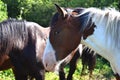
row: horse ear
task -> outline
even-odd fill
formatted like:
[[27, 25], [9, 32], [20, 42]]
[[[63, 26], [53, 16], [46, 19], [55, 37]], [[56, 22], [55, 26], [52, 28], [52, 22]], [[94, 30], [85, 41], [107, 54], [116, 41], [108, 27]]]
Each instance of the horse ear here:
[[60, 15], [61, 15], [64, 19], [67, 13], [62, 7], [59, 7], [56, 3], [55, 5], [57, 10]]

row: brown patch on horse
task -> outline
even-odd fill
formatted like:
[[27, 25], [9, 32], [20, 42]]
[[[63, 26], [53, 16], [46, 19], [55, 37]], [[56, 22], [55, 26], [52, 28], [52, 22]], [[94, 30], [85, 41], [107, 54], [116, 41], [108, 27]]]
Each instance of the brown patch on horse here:
[[0, 67], [4, 62], [5, 61], [9, 59], [9, 56], [6, 54], [4, 54], [0, 56]]
[[87, 29], [84, 30], [83, 35], [83, 39], [86, 39], [88, 36], [93, 34], [94, 30], [94, 28], [97, 26], [94, 24], [95, 23], [91, 24], [91, 27]]
[[120, 80], [120, 78], [119, 74], [114, 74], [116, 79], [116, 80]]
[[119, 74], [115, 74], [116, 80], [120, 80], [120, 78]]
[[2, 55], [4, 56], [0, 56], [1, 57], [0, 60], [0, 71], [5, 70], [12, 68], [13, 69], [14, 68], [8, 55]]
[[75, 10], [74, 8], [71, 14], [74, 15], [78, 15], [82, 12], [84, 8], [76, 8]]
[[0, 72], [2, 70], [6, 70], [12, 68], [14, 68], [10, 60], [11, 59], [7, 59], [7, 61], [6, 59], [0, 67]]
[[78, 15], [78, 13], [74, 11], [73, 10], [72, 15]]
[[85, 47], [82, 52], [82, 57], [81, 55], [82, 62], [83, 68], [82, 66], [82, 71], [81, 75], [85, 74], [85, 70], [87, 67], [88, 65], [89, 72], [89, 74], [90, 72], [89, 77], [92, 77], [92, 71], [94, 70], [96, 62], [96, 55], [94, 54], [95, 52], [89, 48], [87, 47]]

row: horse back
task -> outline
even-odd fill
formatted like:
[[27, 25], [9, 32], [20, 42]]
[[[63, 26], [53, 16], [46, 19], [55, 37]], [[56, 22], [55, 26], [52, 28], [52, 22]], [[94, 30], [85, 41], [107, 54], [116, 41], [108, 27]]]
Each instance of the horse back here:
[[0, 51], [1, 53], [0, 54], [9, 53], [12, 49], [16, 48], [14, 49], [22, 49], [25, 45], [27, 42], [28, 34], [27, 27], [25, 25], [25, 21], [23, 20], [17, 20], [11, 19], [9, 20], [9, 19], [0, 23]]

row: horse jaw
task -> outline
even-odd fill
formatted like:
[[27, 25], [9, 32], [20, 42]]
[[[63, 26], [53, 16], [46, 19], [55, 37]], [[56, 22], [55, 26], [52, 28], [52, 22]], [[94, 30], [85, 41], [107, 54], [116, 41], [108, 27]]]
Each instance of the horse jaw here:
[[56, 59], [55, 55], [55, 51], [52, 46], [48, 38], [47, 43], [47, 44], [44, 51], [43, 56], [43, 61], [42, 59], [43, 63], [43, 64], [46, 70], [50, 71], [54, 71], [55, 66], [57, 62]]

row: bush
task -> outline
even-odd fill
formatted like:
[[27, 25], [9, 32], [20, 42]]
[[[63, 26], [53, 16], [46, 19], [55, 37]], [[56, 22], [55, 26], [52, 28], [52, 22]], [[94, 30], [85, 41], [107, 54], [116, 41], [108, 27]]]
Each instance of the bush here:
[[24, 0], [21, 4], [22, 10], [23, 8], [23, 12], [22, 16], [24, 19], [36, 22], [43, 26], [48, 26], [49, 24], [49, 22], [54, 11], [54, 6], [52, 2], [50, 1], [35, 0]]
[[111, 0], [107, 1], [103, 0], [99, 1], [97, 0], [1, 0], [3, 1], [7, 4], [7, 8], [8, 14], [9, 17], [18, 18], [22, 18], [27, 20], [36, 22], [43, 26], [49, 26], [50, 21], [52, 16], [55, 11], [55, 7], [54, 5], [55, 3], [61, 6], [66, 7], [90, 7], [92, 6], [97, 7], [101, 7], [99, 8], [110, 6], [112, 7], [119, 8], [119, 5], [120, 1], [116, 0], [116, 1]]
[[5, 4], [0, 0], [0, 21], [2, 21], [6, 19], [7, 19], [7, 8], [6, 4]]

